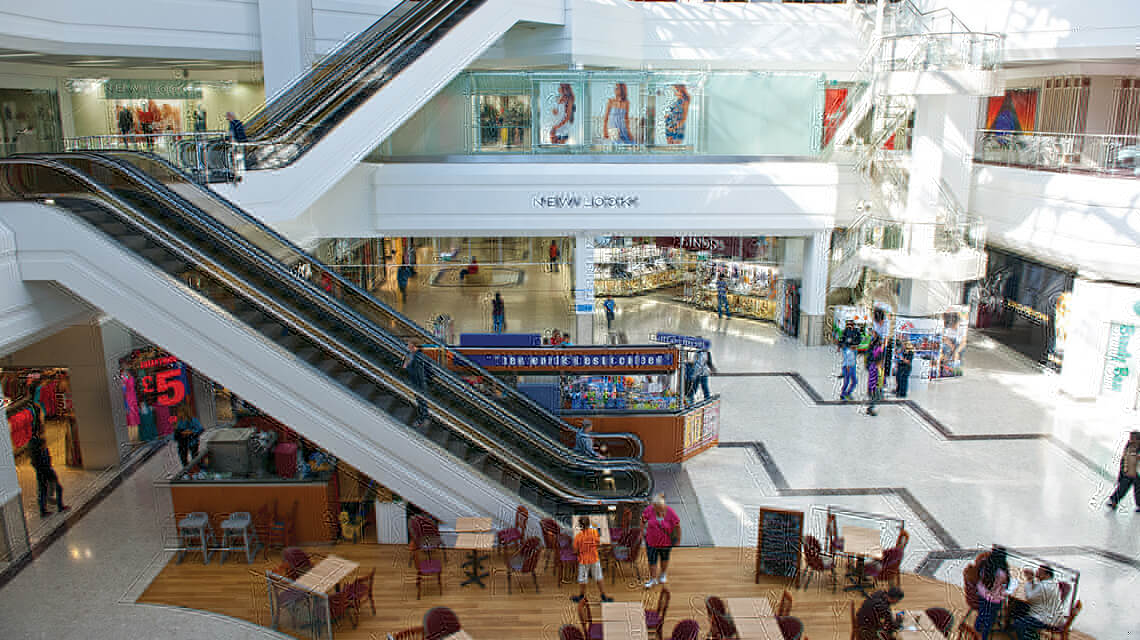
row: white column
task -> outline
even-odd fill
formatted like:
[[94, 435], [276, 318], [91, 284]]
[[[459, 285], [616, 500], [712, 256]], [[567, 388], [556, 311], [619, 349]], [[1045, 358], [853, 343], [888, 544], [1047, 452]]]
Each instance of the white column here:
[[799, 339], [807, 346], [814, 346], [822, 343], [828, 279], [831, 229], [814, 233], [804, 239], [803, 272], [800, 305]]
[[259, 0], [259, 17], [261, 40], [261, 49], [266, 98], [270, 98], [290, 85], [294, 79], [309, 69], [314, 59], [314, 37], [312, 0]]
[[[21, 490], [18, 479], [11, 440], [6, 432], [0, 436], [0, 562], [12, 562], [27, 553], [30, 548], [22, 503]], [[6, 412], [0, 409], [0, 418], [4, 419], [4, 429], [7, 430]]]
[[593, 327], [595, 300], [594, 277], [594, 238], [592, 234], [579, 233], [574, 236], [573, 270], [574, 280], [574, 304], [576, 320], [576, 334], [572, 336], [572, 342], [576, 344], [594, 344]]

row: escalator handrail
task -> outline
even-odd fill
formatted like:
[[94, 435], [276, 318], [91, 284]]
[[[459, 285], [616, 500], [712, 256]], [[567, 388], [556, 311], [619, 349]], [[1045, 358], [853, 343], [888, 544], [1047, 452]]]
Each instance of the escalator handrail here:
[[[269, 123], [261, 122], [280, 112], [285, 107], [299, 103], [319, 87], [315, 84], [305, 88], [300, 88], [300, 83], [315, 73], [324, 72], [325, 77], [339, 74], [346, 64], [359, 53], [375, 46], [376, 41], [390, 30], [399, 26], [401, 22], [394, 21], [390, 24], [385, 24], [391, 16], [407, 4], [412, 4], [416, 7], [424, 7], [439, 0], [434, 0], [430, 3], [417, 0], [403, 0], [379, 18], [363, 31], [347, 39], [313, 65], [312, 69], [299, 75], [286, 88], [246, 116], [245, 123], [248, 133], [252, 133]], [[405, 17], [415, 11], [409, 11], [396, 17], [396, 21]], [[299, 95], [291, 95], [296, 91]]]
[[[257, 267], [271, 273], [295, 295], [348, 323], [357, 333], [388, 350], [392, 355], [403, 357], [408, 353], [400, 341], [377, 329], [374, 324], [355, 310], [294, 273], [229, 227], [208, 216], [151, 176], [127, 162], [100, 153], [66, 154], [71, 157], [85, 157], [91, 160], [114, 164], [117, 169], [128, 174], [137, 181], [148, 186], [155, 195], [162, 195], [168, 206], [177, 206], [181, 215], [193, 220], [198, 227], [212, 235], [212, 239], [241, 249], [244, 256], [254, 261]], [[579, 462], [596, 464], [597, 459], [585, 456], [573, 450], [567, 450], [559, 442], [543, 432], [532, 429], [524, 422], [481, 394], [475, 393], [471, 386], [437, 363], [428, 361], [436, 377], [447, 381], [449, 390], [464, 397], [480, 410], [493, 416], [536, 445], [553, 450], [550, 455], [577, 458]], [[315, 262], [315, 267], [324, 268], [323, 264]]]
[[[384, 386], [394, 387], [400, 393], [423, 398], [438, 415], [446, 417], [452, 429], [468, 440], [476, 443], [491, 456], [508, 459], [510, 470], [517, 472], [562, 501], [601, 505], [627, 502], [648, 491], [638, 491], [638, 495], [627, 498], [604, 498], [576, 495], [576, 487], [560, 482], [553, 484], [547, 475], [503, 445], [487, 436], [477, 427], [473, 427], [428, 396], [423, 396], [380, 367], [358, 356], [337, 340], [326, 335], [320, 328], [276, 302], [274, 296], [249, 283], [162, 226], [81, 171], [54, 160], [34, 157], [0, 159], [0, 165], [28, 165], [39, 166], [63, 174], [89, 191], [93, 202], [102, 206], [111, 205], [118, 217], [124, 220], [188, 264], [210, 265], [207, 272], [247, 299], [253, 301], [277, 322], [290, 327], [342, 362], [351, 363], [366, 377]], [[37, 194], [34, 199], [73, 198], [76, 194]], [[622, 465], [629, 468], [611, 470], [629, 472], [640, 471], [636, 465]], [[169, 200], [163, 192], [149, 194], [161, 200]], [[169, 205], [178, 205], [172, 202], [163, 202]], [[13, 193], [20, 192], [13, 186]]]
[[[336, 285], [353, 292], [360, 299], [374, 307], [384, 315], [400, 324], [402, 328], [418, 336], [423, 343], [436, 345], [450, 358], [484, 378], [493, 381], [497, 389], [536, 414], [543, 417], [562, 433], [575, 431], [574, 427], [535, 402], [529, 397], [498, 379], [495, 375], [449, 346], [438, 343], [436, 338], [417, 324], [405, 318], [387, 305], [311, 256], [271, 228], [212, 190], [188, 178], [183, 172], [160, 156], [143, 152], [110, 152], [90, 155], [98, 155], [116, 159], [134, 156], [140, 156], [161, 166], [175, 175], [185, 180], [185, 184], [227, 209], [243, 221], [280, 244], [313, 269], [329, 275]], [[636, 434], [625, 432], [598, 434], [602, 439], [627, 441], [634, 454], [629, 457], [640, 459], [644, 453], [644, 444]], [[345, 311], [368, 325], [373, 324], [357, 310], [318, 289], [312, 288], [317, 294], [330, 298], [343, 307]], [[131, 165], [132, 169], [151, 181], [161, 183], [141, 169]], [[249, 245], [250, 241], [228, 227], [222, 226], [230, 233], [240, 238], [243, 244]], [[541, 428], [520, 421], [522, 425], [530, 429], [536, 429], [552, 440], [554, 435], [542, 432]], [[265, 250], [251, 245], [249, 249], [263, 255]], [[191, 202], [186, 205], [197, 210]], [[211, 217], [214, 224], [220, 224]]]
[[[402, 17], [397, 24], [378, 35], [369, 45], [374, 51], [373, 58], [356, 70], [349, 69], [347, 74], [339, 72], [325, 75], [325, 79], [292, 100], [293, 111], [300, 111], [304, 107], [306, 116], [323, 112], [330, 105], [340, 100], [347, 88], [354, 87], [362, 77], [375, 73], [378, 67], [389, 62], [393, 54], [403, 53], [402, 49], [395, 51], [391, 49], [412, 39], [420, 40], [471, 0], [441, 0], [426, 3], [422, 10], [411, 12]], [[271, 139], [253, 139], [249, 142], [240, 144], [244, 147], [280, 144], [289, 144], [297, 131], [305, 126], [309, 118], [285, 111], [286, 115], [277, 117], [269, 126], [287, 124], [284, 129], [278, 128]], [[312, 98], [331, 88], [331, 94], [311, 106], [307, 106]], [[352, 62], [346, 62], [341, 69], [346, 66]]]

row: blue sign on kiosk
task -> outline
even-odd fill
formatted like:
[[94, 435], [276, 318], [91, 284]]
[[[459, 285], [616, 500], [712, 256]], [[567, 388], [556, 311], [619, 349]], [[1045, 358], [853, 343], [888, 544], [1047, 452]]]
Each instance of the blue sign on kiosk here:
[[694, 349], [707, 350], [711, 347], [711, 342], [707, 339], [700, 337], [663, 333], [659, 332], [652, 335], [652, 341], [668, 344], [672, 344]]
[[540, 334], [528, 334], [464, 333], [460, 336], [460, 347], [497, 348], [525, 348], [542, 346], [542, 338]]

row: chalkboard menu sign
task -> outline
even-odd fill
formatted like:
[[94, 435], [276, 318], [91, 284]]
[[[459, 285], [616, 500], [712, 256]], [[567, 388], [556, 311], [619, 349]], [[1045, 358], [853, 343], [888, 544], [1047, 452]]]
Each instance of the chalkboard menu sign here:
[[792, 577], [796, 576], [799, 567], [801, 540], [804, 518], [804, 512], [773, 509], [761, 509], [759, 514], [758, 539], [755, 582], [759, 583], [761, 575]]

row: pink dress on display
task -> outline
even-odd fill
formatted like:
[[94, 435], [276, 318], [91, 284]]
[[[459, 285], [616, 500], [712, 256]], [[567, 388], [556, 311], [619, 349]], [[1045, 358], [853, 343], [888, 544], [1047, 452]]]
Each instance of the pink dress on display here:
[[127, 426], [137, 426], [140, 424], [139, 407], [137, 400], [135, 386], [133, 377], [129, 374], [123, 373], [121, 379], [127, 412]]

